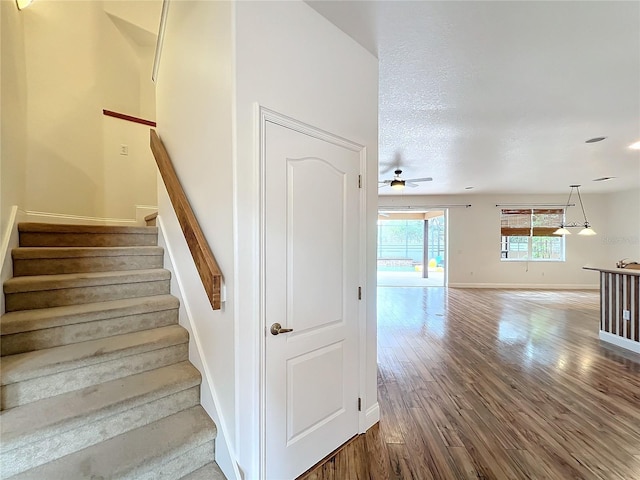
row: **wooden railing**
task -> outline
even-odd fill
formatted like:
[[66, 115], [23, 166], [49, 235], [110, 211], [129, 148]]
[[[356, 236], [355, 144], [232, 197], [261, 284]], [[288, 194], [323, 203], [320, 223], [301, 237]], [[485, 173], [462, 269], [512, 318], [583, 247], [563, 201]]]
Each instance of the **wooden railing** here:
[[221, 306], [221, 288], [223, 276], [219, 267], [194, 214], [178, 178], [170, 158], [164, 145], [154, 129], [150, 129], [150, 140], [151, 148], [174, 209], [209, 300], [214, 310], [219, 310]]
[[156, 127], [156, 122], [133, 116], [113, 111], [105, 109], [103, 109], [103, 115], [112, 117], [132, 122], [150, 126]]

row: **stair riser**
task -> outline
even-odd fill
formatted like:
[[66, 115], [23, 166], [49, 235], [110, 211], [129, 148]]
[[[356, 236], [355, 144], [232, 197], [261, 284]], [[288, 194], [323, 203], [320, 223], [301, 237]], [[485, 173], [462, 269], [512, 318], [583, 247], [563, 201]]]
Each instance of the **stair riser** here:
[[70, 305], [147, 296], [166, 294], [170, 292], [170, 280], [165, 280], [92, 286], [75, 288], [65, 288], [53, 290], [33, 291], [5, 294], [5, 304], [7, 312]]
[[125, 256], [106, 256], [100, 257], [66, 258], [26, 259], [14, 259], [13, 264], [13, 276], [24, 276], [79, 273], [134, 270], [158, 268], [163, 268], [163, 255], [127, 255]]
[[129, 480], [172, 480], [179, 479], [189, 474], [211, 462], [214, 457], [215, 453], [214, 441], [209, 441], [184, 453], [154, 469], [143, 474], [142, 472], [135, 472], [122, 478]]
[[10, 335], [3, 335], [0, 339], [0, 347], [3, 355], [10, 355], [97, 339], [170, 325], [178, 323], [178, 309], [173, 309], [113, 318], [83, 323], [50, 328], [46, 328]]
[[116, 234], [104, 233], [95, 233], [33, 232], [20, 232], [19, 237], [19, 245], [22, 247], [106, 247], [129, 246], [153, 246], [157, 245], [157, 234], [134, 234], [120, 233]]
[[61, 432], [53, 432], [46, 438], [3, 453], [0, 457], [2, 465], [2, 479], [35, 467], [103, 441], [194, 406], [199, 403], [199, 385], [185, 390], [163, 397], [111, 415], [90, 423], [84, 422], [76, 428]]
[[45, 398], [123, 377], [184, 361], [188, 359], [188, 344], [184, 343], [143, 353], [119, 358], [101, 363], [10, 384], [2, 387], [0, 397], [2, 410], [33, 402]]

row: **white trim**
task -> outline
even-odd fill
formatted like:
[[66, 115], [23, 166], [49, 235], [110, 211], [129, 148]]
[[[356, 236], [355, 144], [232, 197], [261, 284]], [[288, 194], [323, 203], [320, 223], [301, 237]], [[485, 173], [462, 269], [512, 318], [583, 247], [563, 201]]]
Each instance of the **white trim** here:
[[158, 212], [158, 206], [146, 205], [136, 205], [136, 223], [143, 226], [146, 224], [145, 217], [151, 214]]
[[[258, 116], [257, 134], [259, 149], [259, 180], [260, 184], [259, 197], [259, 322], [258, 332], [266, 332], [265, 300], [266, 296], [266, 240], [265, 236], [266, 204], [266, 124], [272, 123], [360, 154], [360, 175], [363, 175], [363, 187], [360, 193], [360, 238], [361, 254], [359, 260], [360, 285], [365, 293], [358, 305], [359, 326], [358, 341], [359, 376], [358, 383], [361, 398], [366, 406], [366, 281], [366, 176], [366, 147], [362, 145], [292, 118], [257, 104], [255, 105]], [[266, 478], [266, 359], [266, 335], [262, 334], [259, 337], [259, 406], [258, 413], [259, 435], [259, 476], [261, 480]], [[358, 429], [360, 432], [366, 423], [366, 415], [360, 411], [358, 418]]]
[[154, 57], [154, 61], [152, 69], [152, 82], [155, 83], [157, 82], [161, 56], [168, 15], [169, 4], [169, 0], [163, 0], [161, 15], [157, 37], [157, 39]]
[[[164, 234], [165, 228], [162, 217], [158, 214], [157, 222], [159, 242], [165, 247], [166, 255], [170, 265], [164, 267], [170, 270], [178, 288], [178, 292], [172, 292], [179, 300], [184, 309], [187, 323], [191, 334], [189, 339], [195, 344], [199, 365], [204, 378], [200, 389], [208, 388], [213, 400], [213, 412], [206, 412], [211, 416], [215, 418], [218, 431], [215, 450], [217, 463], [221, 466], [231, 466], [236, 480], [242, 479], [237, 461], [237, 455], [228, 440], [229, 436], [226, 422], [219, 412], [217, 407], [220, 403], [219, 399], [208, 364], [203, 360], [205, 357], [199, 333], [193, 320], [193, 315], [180, 273], [176, 265], [173, 247]], [[229, 473], [226, 467], [225, 474]]]
[[360, 432], [365, 433], [370, 427], [379, 422], [380, 418], [380, 410], [379, 403], [377, 402], [367, 409], [364, 415], [365, 419], [365, 429]]
[[[21, 220], [23, 213], [19, 209], [17, 205], [11, 207], [8, 223], [0, 245], [0, 285], [13, 276], [13, 266], [11, 250], [19, 246], [18, 224]], [[0, 291], [0, 315], [5, 313], [5, 297]]]
[[636, 353], [640, 354], [640, 343], [605, 331], [599, 331], [599, 336], [600, 340], [617, 346], [623, 348], [630, 350]]
[[135, 218], [122, 218], [100, 217], [83, 216], [59, 213], [51, 212], [31, 211], [29, 210], [25, 212], [23, 221], [30, 222], [55, 223], [61, 223], [77, 225], [84, 225], [88, 224], [93, 225], [129, 226], [144, 225], [144, 216], [157, 211], [157, 206], [140, 205], [136, 205], [136, 214]]
[[468, 288], [491, 289], [525, 289], [548, 290], [599, 290], [600, 286], [597, 284], [526, 284], [504, 283], [449, 283], [449, 288]]

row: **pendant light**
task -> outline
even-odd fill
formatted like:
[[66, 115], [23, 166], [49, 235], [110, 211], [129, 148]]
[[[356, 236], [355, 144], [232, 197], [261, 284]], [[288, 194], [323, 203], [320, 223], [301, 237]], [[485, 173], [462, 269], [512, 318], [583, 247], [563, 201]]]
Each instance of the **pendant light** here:
[[576, 190], [583, 215], [584, 221], [583, 223], [572, 222], [568, 223], [562, 222], [557, 230], [552, 233], [555, 235], [569, 235], [572, 233], [567, 229], [570, 228], [583, 227], [581, 231], [577, 234], [584, 236], [592, 236], [597, 234], [591, 227], [587, 219], [584, 207], [579, 190], [580, 185], [570, 185], [570, 192], [565, 209], [565, 215], [569, 206], [574, 188]]

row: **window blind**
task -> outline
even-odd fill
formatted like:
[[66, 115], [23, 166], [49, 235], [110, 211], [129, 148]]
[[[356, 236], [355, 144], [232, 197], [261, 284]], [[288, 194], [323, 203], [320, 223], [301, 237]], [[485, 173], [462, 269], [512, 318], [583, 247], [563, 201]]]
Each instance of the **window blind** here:
[[552, 236], [554, 231], [558, 228], [563, 221], [564, 215], [564, 209], [501, 209], [501, 235], [510, 237], [517, 236]]

